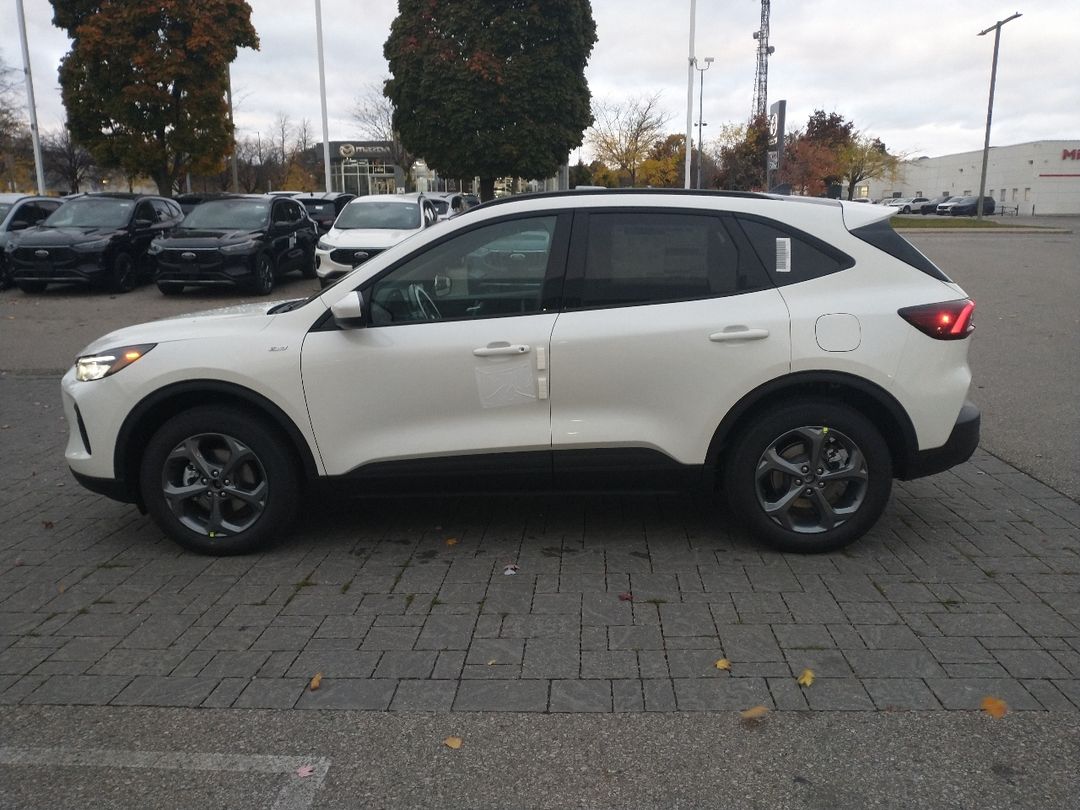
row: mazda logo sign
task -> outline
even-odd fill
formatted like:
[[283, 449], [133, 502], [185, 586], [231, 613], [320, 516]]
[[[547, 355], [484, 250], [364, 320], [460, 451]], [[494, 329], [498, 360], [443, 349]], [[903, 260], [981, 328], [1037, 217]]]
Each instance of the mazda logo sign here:
[[36, 258], [43, 259], [48, 258], [49, 254], [47, 250], [41, 249], [36, 250], [34, 254]]
[[192, 252], [184, 252], [181, 254], [181, 258], [186, 261], [191, 261], [196, 258], [196, 254]]

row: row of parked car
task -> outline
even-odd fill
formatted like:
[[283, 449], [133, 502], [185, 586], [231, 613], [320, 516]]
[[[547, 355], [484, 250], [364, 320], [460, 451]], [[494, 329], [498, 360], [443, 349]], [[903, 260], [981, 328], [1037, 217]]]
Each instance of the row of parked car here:
[[163, 294], [179, 294], [187, 287], [235, 287], [267, 296], [280, 276], [296, 271], [307, 278], [318, 278], [323, 286], [364, 261], [418, 231], [480, 203], [474, 195], [453, 193], [362, 196], [338, 193], [312, 194], [277, 192], [263, 195], [189, 194], [173, 199], [158, 196], [109, 192], [78, 195], [63, 199], [18, 195], [0, 195], [0, 289], [15, 285], [28, 294], [44, 291], [49, 284], [79, 284], [125, 293], [151, 278]]
[[[887, 198], [881, 201], [882, 205], [898, 208], [902, 214], [932, 214], [957, 216], [962, 215], [974, 216], [977, 212], [978, 196], [955, 196], [943, 195], [933, 199], [919, 196], [911, 198]], [[983, 214], [993, 214], [995, 210], [995, 201], [993, 197], [984, 196]], [[870, 202], [869, 198], [862, 198], [861, 202]]]

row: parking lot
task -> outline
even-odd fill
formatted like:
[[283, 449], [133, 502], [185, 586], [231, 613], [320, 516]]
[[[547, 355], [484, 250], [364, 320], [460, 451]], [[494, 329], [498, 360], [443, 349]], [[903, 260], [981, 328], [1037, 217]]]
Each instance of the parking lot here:
[[[585, 715], [641, 715], [640, 724], [606, 728], [621, 739], [634, 732], [678, 757], [678, 732], [693, 740], [708, 732], [683, 713], [722, 712], [724, 733], [739, 732], [738, 711], [761, 705], [778, 714], [771, 734], [802, 734], [784, 717], [849, 717], [868, 712], [882, 728], [918, 739], [926, 730], [893, 717], [908, 712], [976, 711], [988, 695], [1005, 701], [1012, 713], [1047, 712], [1054, 722], [1000, 726], [1035, 747], [1071, 733], [1074, 764], [1080, 701], [1080, 519], [1076, 400], [1080, 234], [935, 234], [910, 237], [979, 301], [972, 395], [984, 411], [984, 443], [971, 462], [932, 478], [897, 485], [887, 513], [866, 538], [842, 553], [806, 558], [770, 552], [748, 540], [713, 504], [687, 496], [553, 496], [387, 499], [305, 504], [296, 533], [265, 554], [222, 560], [182, 553], [133, 508], [92, 495], [75, 485], [62, 460], [67, 431], [59, 403], [58, 376], [84, 343], [118, 325], [236, 302], [238, 297], [213, 293], [164, 298], [151, 286], [121, 297], [59, 289], [37, 296], [0, 292], [0, 450], [0, 704], [0, 721], [9, 732], [0, 759], [8, 784], [20, 768], [73, 768], [57, 751], [77, 744], [48, 729], [78, 723], [98, 751], [125, 751], [125, 721], [137, 747], [163, 751], [169, 745], [138, 730], [155, 717], [199, 727], [207, 715], [182, 709], [287, 710], [289, 718], [323, 710], [388, 712], [406, 726], [419, 711], [423, 730], [470, 726], [517, 741], [516, 732], [466, 713], [521, 719], [532, 713], [567, 715], [566, 719], [520, 720], [524, 728], [561, 729], [585, 746], [605, 729]], [[1075, 767], [1035, 755], [991, 776], [984, 806], [1023, 802], [1038, 785], [1047, 806], [1065, 806], [1077, 788]], [[296, 745], [252, 746], [251, 754], [282, 756], [215, 769], [193, 758], [191, 772], [292, 774]], [[807, 796], [789, 777], [767, 805], [869, 806], [870, 793]], [[307, 807], [328, 771], [312, 757], [319, 783], [273, 782], [270, 795]], [[962, 713], [955, 721], [927, 720], [940, 731], [937, 746], [974, 722]], [[285, 740], [294, 720], [252, 711], [250, 723], [268, 723]], [[54, 753], [18, 761], [11, 746], [45, 746]], [[313, 282], [296, 279], [280, 287], [282, 296], [306, 294]], [[221, 720], [245, 735], [245, 713], [227, 712]], [[381, 716], [365, 727], [391, 738], [396, 733]], [[99, 754], [94, 767], [138, 768]], [[575, 763], [574, 744], [562, 743], [558, 761]], [[815, 677], [808, 687], [795, 680], [808, 668]], [[24, 787], [25, 805], [45, 799]]]

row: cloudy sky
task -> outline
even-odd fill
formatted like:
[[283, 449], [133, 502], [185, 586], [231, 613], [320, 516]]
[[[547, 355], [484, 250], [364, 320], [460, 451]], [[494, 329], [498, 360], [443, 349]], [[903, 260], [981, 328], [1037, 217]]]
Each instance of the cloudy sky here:
[[[788, 99], [788, 129], [803, 125], [814, 108], [842, 114], [867, 134], [881, 138], [892, 151], [913, 156], [946, 154], [982, 148], [994, 34], [978, 37], [976, 33], [1019, 10], [1024, 15], [1003, 28], [991, 144], [1002, 145], [1042, 139], [1080, 139], [1080, 93], [1077, 89], [1076, 55], [1080, 48], [1080, 3], [1075, 0], [1027, 0], [1027, 6], [1003, 5], [995, 0], [906, 0], [772, 0], [771, 42], [776, 48], [769, 67], [769, 101]], [[592, 0], [599, 38], [586, 71], [594, 97], [621, 101], [633, 95], [659, 93], [673, 133], [685, 130], [690, 0]], [[295, 121], [309, 119], [316, 133], [320, 132], [314, 0], [249, 0], [262, 47], [259, 51], [242, 51], [233, 67], [234, 94], [240, 101], [235, 117], [241, 136], [268, 135], [281, 111]], [[330, 140], [358, 138], [351, 112], [364, 86], [383, 79], [388, 71], [381, 51], [398, 4], [392, 0], [322, 0]], [[759, 0], [697, 0], [696, 55], [716, 59], [704, 78], [704, 121], [714, 126], [748, 119], [752, 101], [760, 4]], [[23, 0], [41, 129], [54, 129], [64, 120], [55, 70], [69, 43], [51, 24], [51, 6], [44, 0]], [[0, 14], [0, 57], [10, 67], [22, 67], [14, 4], [8, 0]]]

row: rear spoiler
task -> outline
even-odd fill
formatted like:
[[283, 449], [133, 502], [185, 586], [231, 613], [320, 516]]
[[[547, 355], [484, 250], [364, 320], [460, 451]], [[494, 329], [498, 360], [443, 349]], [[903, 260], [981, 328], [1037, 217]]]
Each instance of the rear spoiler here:
[[842, 211], [846, 228], [851, 231], [861, 227], [886, 220], [898, 213], [898, 208], [894, 206], [879, 205], [841, 201]]

